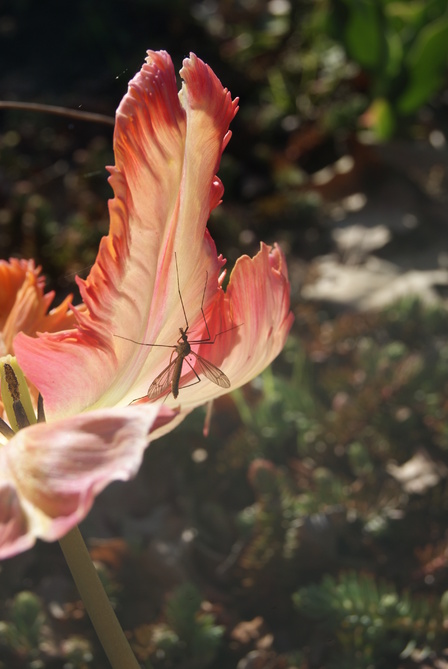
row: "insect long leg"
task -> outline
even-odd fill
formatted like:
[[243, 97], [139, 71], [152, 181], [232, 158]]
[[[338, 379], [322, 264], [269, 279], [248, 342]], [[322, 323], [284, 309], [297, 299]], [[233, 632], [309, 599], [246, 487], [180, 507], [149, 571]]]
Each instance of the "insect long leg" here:
[[[201, 303], [201, 307], [200, 307], [204, 322], [207, 333], [207, 339], [200, 340], [206, 344], [209, 339], [211, 342], [211, 337], [204, 311], [203, 307], [205, 299], [206, 292], [208, 281], [208, 272], [206, 269], [206, 276]], [[189, 325], [183, 300], [181, 293], [180, 286], [179, 273], [177, 259], [177, 254], [175, 251], [175, 257], [176, 269], [178, 292], [179, 296], [186, 323], [186, 327], [185, 332], [188, 332]]]
[[155, 344], [153, 343], [147, 343], [135, 340], [130, 338], [115, 334], [113, 334], [114, 337], [137, 344], [141, 346], [152, 347], [174, 348], [176, 347], [172, 345]]
[[203, 308], [206, 291], [208, 280], [208, 273], [206, 270], [206, 278], [203, 293], [201, 304], [201, 311], [206, 329], [207, 330], [208, 340], [211, 340], [211, 337], [207, 322]]
[[222, 331], [218, 333], [212, 338], [209, 329], [208, 325], [203, 308], [205, 297], [208, 280], [208, 273], [206, 270], [206, 277], [201, 304], [201, 311], [206, 329], [208, 335], [206, 339], [196, 340], [190, 340], [190, 343], [214, 344], [218, 336], [225, 333], [237, 328], [242, 324], [235, 325]]
[[177, 259], [177, 254], [175, 251], [175, 258], [176, 270], [177, 282], [178, 292], [183, 312], [186, 324], [185, 334], [187, 331], [188, 333], [189, 325], [185, 308], [182, 297], [180, 288], [179, 273]]
[[185, 360], [185, 361], [189, 366], [194, 373], [197, 378], [197, 380], [192, 383], [182, 386], [182, 390], [184, 388], [190, 387], [197, 384], [201, 382], [201, 380], [198, 374], [186, 357]]
[[[191, 344], [214, 344], [217, 338], [217, 337], [230, 331], [239, 328], [244, 323], [242, 323], [235, 325], [231, 326], [231, 327], [219, 332], [212, 338], [211, 338], [209, 334], [209, 339], [195, 340], [189, 340], [190, 345]], [[208, 326], [207, 329], [208, 331]]]

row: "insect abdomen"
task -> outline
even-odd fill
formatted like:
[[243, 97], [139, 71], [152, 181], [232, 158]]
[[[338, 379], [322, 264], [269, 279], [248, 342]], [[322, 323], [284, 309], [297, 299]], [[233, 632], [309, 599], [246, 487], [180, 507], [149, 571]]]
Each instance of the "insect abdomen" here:
[[183, 356], [179, 355], [176, 360], [174, 367], [171, 388], [171, 392], [175, 400], [178, 396], [179, 392], [179, 386], [182, 369], [183, 362], [184, 358]]

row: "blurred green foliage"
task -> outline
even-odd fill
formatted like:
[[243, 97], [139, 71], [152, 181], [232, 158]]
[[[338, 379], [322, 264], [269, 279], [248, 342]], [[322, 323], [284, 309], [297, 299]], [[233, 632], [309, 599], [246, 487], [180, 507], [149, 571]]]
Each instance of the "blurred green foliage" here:
[[[242, 422], [208, 450], [208, 458], [193, 466], [184, 447], [191, 440], [185, 432], [174, 458], [180, 457], [184, 480], [183, 497], [189, 500], [191, 523], [195, 530], [195, 561], [200, 564], [202, 577], [232, 595], [232, 602], [249, 616], [260, 615], [282, 633], [287, 657], [303, 657], [303, 667], [386, 667], [411, 666], [417, 653], [437, 654], [443, 647], [444, 614], [442, 610], [448, 583], [446, 567], [448, 496], [445, 469], [447, 465], [448, 316], [444, 308], [423, 306], [417, 299], [405, 299], [380, 313], [346, 314], [332, 319], [326, 312], [305, 304], [297, 309], [301, 340], [292, 338], [277, 365], [234, 396]], [[320, 663], [312, 664], [310, 657], [321, 657]]]
[[343, 127], [356, 127], [360, 113], [361, 126], [368, 125], [380, 140], [388, 139], [399, 130], [399, 120], [416, 112], [446, 86], [448, 19], [446, 0], [405, 0], [300, 0], [296, 2], [251, 3], [238, 11], [233, 3], [218, 3], [214, 11], [198, 13], [208, 31], [222, 40], [221, 54], [225, 59], [242, 67], [249, 80], [258, 83], [257, 110], [251, 107], [242, 112], [252, 116], [266, 128], [279, 122], [285, 128], [302, 125], [307, 120], [317, 122], [323, 129], [340, 133]]
[[29, 658], [30, 666], [43, 667], [42, 663], [34, 663], [32, 659], [37, 657], [39, 653], [39, 644], [42, 638], [42, 629], [45, 619], [45, 615], [42, 609], [42, 604], [39, 599], [34, 593], [24, 591], [16, 595], [11, 605], [10, 618], [10, 622], [2, 622], [0, 626], [0, 643], [5, 646], [9, 646], [15, 650], [21, 655]]
[[448, 36], [448, 14], [445, 0], [433, 0], [426, 2], [408, 0], [404, 2], [389, 0], [330, 0], [330, 33], [344, 48], [348, 56], [369, 74], [369, 96], [371, 104], [366, 116], [371, 115], [369, 122], [380, 139], [386, 139], [392, 136], [396, 130], [399, 118], [414, 113], [434, 96], [446, 82], [448, 59], [446, 44]]
[[133, 645], [139, 659], [145, 662], [144, 666], [148, 669], [163, 667], [192, 667], [201, 669], [212, 666], [224, 632], [224, 628], [215, 624], [214, 616], [202, 609], [202, 596], [194, 585], [187, 582], [180, 586], [174, 591], [166, 604], [164, 614], [167, 622], [144, 627], [136, 631]]
[[64, 669], [87, 669], [92, 659], [92, 654], [88, 642], [84, 639], [71, 636], [64, 641], [62, 649], [58, 652], [54, 637], [50, 630], [48, 618], [43, 601], [34, 592], [22, 591], [14, 596], [8, 607], [8, 614], [6, 619], [0, 622], [0, 669], [10, 669], [17, 667], [25, 669], [47, 669], [61, 653], [65, 659]]
[[337, 641], [337, 648], [332, 644], [331, 655], [326, 666], [341, 669], [351, 665], [360, 668], [392, 666], [399, 656], [405, 660], [417, 647], [430, 649], [438, 636], [440, 643], [444, 630], [444, 619], [438, 602], [423, 599], [405, 592], [398, 593], [393, 585], [377, 581], [370, 575], [349, 572], [341, 574], [337, 579], [326, 574], [319, 585], [311, 585], [300, 589], [292, 598], [300, 614], [314, 621], [319, 629], [315, 632]]

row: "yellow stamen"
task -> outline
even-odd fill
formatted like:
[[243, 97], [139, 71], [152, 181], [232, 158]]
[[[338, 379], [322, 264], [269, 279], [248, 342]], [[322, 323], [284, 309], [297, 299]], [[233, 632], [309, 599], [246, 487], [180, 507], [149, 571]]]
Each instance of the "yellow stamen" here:
[[[36, 423], [36, 418], [31, 399], [28, 386], [22, 371], [18, 365], [16, 358], [10, 355], [7, 355], [0, 358], [0, 391], [5, 410], [12, 429], [16, 432], [26, 424], [32, 424]], [[23, 420], [19, 419], [23, 413]]]

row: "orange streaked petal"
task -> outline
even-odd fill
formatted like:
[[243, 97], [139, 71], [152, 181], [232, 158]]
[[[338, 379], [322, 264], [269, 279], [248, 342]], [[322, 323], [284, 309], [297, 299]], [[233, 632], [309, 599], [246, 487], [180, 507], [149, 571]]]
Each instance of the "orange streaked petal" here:
[[74, 315], [70, 309], [71, 297], [67, 297], [58, 307], [48, 311], [54, 298], [54, 292], [44, 293], [45, 279], [41, 274], [41, 268], [35, 266], [34, 260], [21, 260], [13, 258], [8, 261], [0, 260], [0, 330], [1, 334], [0, 349], [0, 355], [14, 354], [13, 340], [17, 333], [21, 331], [31, 336], [35, 336], [37, 332], [45, 331], [50, 332], [74, 326]]
[[117, 111], [114, 145], [116, 164], [112, 169], [110, 180], [115, 196], [109, 205], [111, 219], [110, 234], [102, 240], [96, 262], [87, 280], [78, 282], [86, 308], [84, 313], [76, 312], [77, 326], [71, 330], [31, 340], [19, 334], [15, 341], [16, 355], [27, 376], [37, 385], [44, 398], [47, 416], [53, 419], [90, 408], [126, 404], [146, 391], [150, 381], [165, 365], [166, 349], [140, 347], [113, 336], [120, 335], [143, 342], [164, 343], [177, 340], [179, 327], [185, 324], [178, 293], [174, 257], [177, 252], [182, 295], [189, 310], [190, 326], [200, 319], [200, 307], [206, 272], [208, 276], [207, 303], [214, 298], [223, 261], [205, 227], [211, 208], [217, 205], [222, 195], [222, 185], [215, 175], [223, 149], [229, 138], [228, 126], [238, 107], [209, 67], [193, 55], [184, 61], [182, 72], [185, 84], [179, 97], [172, 61], [165, 52], [148, 52], [147, 62], [130, 83], [128, 92]]

